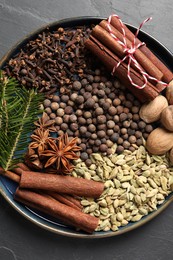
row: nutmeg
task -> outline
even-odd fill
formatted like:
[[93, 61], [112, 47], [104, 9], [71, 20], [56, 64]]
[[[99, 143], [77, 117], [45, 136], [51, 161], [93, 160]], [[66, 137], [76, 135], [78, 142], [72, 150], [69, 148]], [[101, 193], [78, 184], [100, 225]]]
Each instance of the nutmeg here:
[[146, 145], [147, 150], [152, 154], [156, 155], [160, 155], [164, 154], [168, 151], [173, 147], [173, 133], [166, 130], [166, 129], [159, 127], [158, 127], [150, 133], [147, 140]]
[[162, 111], [160, 120], [162, 124], [167, 130], [172, 131], [173, 131], [173, 105], [171, 105], [167, 107]]
[[168, 85], [166, 89], [166, 97], [168, 101], [169, 105], [173, 105], [173, 79]]
[[160, 119], [161, 112], [164, 111], [162, 110], [168, 106], [168, 104], [167, 100], [164, 96], [160, 95], [153, 99], [155, 100], [149, 102], [142, 105], [140, 110], [139, 113], [140, 117], [147, 123], [151, 123], [156, 121]]

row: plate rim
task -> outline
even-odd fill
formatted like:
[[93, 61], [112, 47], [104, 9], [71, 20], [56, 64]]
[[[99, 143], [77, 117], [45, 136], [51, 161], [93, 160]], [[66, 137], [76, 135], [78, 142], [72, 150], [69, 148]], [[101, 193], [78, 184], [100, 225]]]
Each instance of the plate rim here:
[[[37, 220], [36, 216], [34, 214], [30, 215], [29, 211], [26, 207], [10, 198], [7, 192], [9, 192], [1, 180], [0, 181], [0, 193], [4, 198], [14, 209], [28, 220], [41, 228], [54, 233], [65, 236], [79, 238], [103, 238], [115, 236], [123, 234], [131, 231], [145, 224], [154, 218], [167, 208], [173, 200], [173, 194], [167, 197], [165, 201], [159, 208], [140, 220], [140, 221], [134, 223], [128, 227], [126, 226], [117, 231], [112, 231], [104, 232], [97, 231], [92, 234], [76, 233], [72, 230], [70, 233], [68, 230], [66, 231], [52, 227], [48, 224], [45, 224]], [[52, 28], [56, 26], [60, 26], [67, 27], [66, 25], [70, 23], [83, 23], [83, 25], [85, 20], [89, 24], [94, 23], [94, 22], [103, 20], [108, 18], [97, 16], [80, 16], [76, 17], [62, 19], [44, 25], [29, 33], [23, 37], [18, 41], [4, 54], [0, 60], [0, 69], [4, 69], [3, 68], [6, 62], [14, 53], [14, 51], [19, 49], [19, 47], [23, 45], [33, 37], [37, 35], [43, 31], [47, 28]], [[173, 55], [171, 51], [164, 45], [148, 33], [140, 29], [140, 34], [147, 37], [147, 38], [155, 43], [167, 54], [170, 59], [173, 59]], [[136, 30], [137, 28], [131, 24], [125, 23], [127, 26], [133, 30]], [[168, 67], [171, 65], [166, 63]], [[24, 211], [28, 211], [28, 215], [26, 212]], [[173, 64], [172, 69], [173, 71]], [[25, 208], [25, 210], [22, 209]]]

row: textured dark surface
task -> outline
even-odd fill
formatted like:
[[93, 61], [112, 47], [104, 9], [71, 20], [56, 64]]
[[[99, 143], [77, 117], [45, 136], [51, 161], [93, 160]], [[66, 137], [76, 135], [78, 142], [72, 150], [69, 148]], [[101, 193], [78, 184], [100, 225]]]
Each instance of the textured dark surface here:
[[[163, 213], [146, 225], [136, 230], [122, 236], [95, 240], [77, 239], [64, 237], [52, 234], [42, 230], [26, 220], [11, 208], [4, 199], [0, 196], [0, 260], [10, 260], [14, 259], [21, 260], [84, 260], [93, 260], [97, 259], [110, 260], [114, 259], [119, 260], [133, 259], [134, 260], [169, 260], [173, 259], [173, 205], [170, 205]], [[135, 0], [131, 1], [121, 0], [108, 1], [104, 0], [54, 0], [50, 1], [40, 0], [0, 0], [0, 58], [4, 55], [10, 47], [28, 33], [47, 23], [57, 20], [69, 17], [82, 16], [108, 16], [113, 13], [119, 14], [123, 20], [136, 26], [147, 17], [152, 16], [153, 20], [145, 25], [144, 30], [155, 37], [173, 51], [173, 18], [172, 20], [173, 9], [171, 0], [144, 0]]]

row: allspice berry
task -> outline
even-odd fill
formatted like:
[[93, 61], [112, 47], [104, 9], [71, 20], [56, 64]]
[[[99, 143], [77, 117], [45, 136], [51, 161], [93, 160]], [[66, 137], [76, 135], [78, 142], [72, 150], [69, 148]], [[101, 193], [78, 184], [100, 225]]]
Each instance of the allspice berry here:
[[73, 113], [73, 108], [70, 106], [66, 106], [64, 110], [65, 114], [69, 114], [69, 115]]
[[56, 117], [55, 120], [55, 122], [58, 126], [62, 124], [63, 122], [63, 121], [62, 117]]
[[78, 104], [83, 104], [84, 102], [84, 97], [81, 95], [80, 95], [76, 98], [75, 103]]
[[80, 156], [83, 161], [84, 159], [84, 161], [88, 159], [88, 154], [86, 152], [82, 152]]
[[99, 148], [100, 152], [104, 152], [103, 153], [107, 151], [108, 148], [106, 144], [101, 144]]
[[88, 84], [88, 80], [84, 78], [84, 79], [81, 80], [81, 82], [82, 86], [86, 86]]
[[120, 121], [121, 122], [122, 122], [126, 120], [127, 118], [127, 114], [126, 113], [122, 113], [119, 115]]
[[62, 123], [61, 125], [61, 129], [62, 131], [66, 131], [68, 129], [68, 125], [66, 123]]
[[108, 122], [107, 120], [107, 127], [110, 129], [114, 128], [115, 124], [113, 120], [109, 120]]
[[93, 108], [95, 103], [94, 99], [92, 98], [88, 98], [84, 104], [84, 107], [87, 109]]
[[125, 148], [121, 145], [118, 145], [117, 150], [116, 148], [116, 153], [119, 154], [123, 153], [124, 149]]
[[80, 82], [78, 81], [74, 81], [72, 86], [74, 90], [80, 90], [81, 86], [82, 86]]
[[70, 126], [70, 128], [74, 133], [77, 129], [78, 131], [78, 124], [76, 123], [71, 123]]
[[136, 137], [133, 135], [131, 135], [128, 140], [130, 141], [128, 142], [132, 144], [136, 143]]
[[106, 116], [104, 115], [99, 115], [97, 118], [98, 125], [99, 124], [107, 123], [106, 122]]
[[58, 109], [59, 108], [59, 104], [56, 102], [52, 102], [50, 106], [53, 111], [54, 109], [54, 111]]
[[102, 108], [101, 107], [97, 107], [99, 108], [96, 108], [95, 113], [96, 116], [102, 115], [104, 112]]
[[79, 131], [81, 134], [82, 135], [86, 133], [87, 132], [87, 128], [85, 126], [81, 126], [79, 129]]
[[43, 103], [44, 107], [46, 108], [50, 106], [51, 105], [51, 101], [49, 99], [45, 99]]
[[57, 115], [58, 116], [62, 117], [64, 114], [64, 109], [60, 108], [56, 111]]
[[88, 131], [93, 133], [94, 132], [96, 131], [96, 126], [93, 124], [89, 124], [88, 127]]
[[73, 123], [76, 122], [77, 118], [78, 117], [74, 114], [71, 114], [69, 117], [69, 121]]
[[117, 109], [113, 106], [112, 106], [108, 109], [108, 113], [112, 116], [113, 116], [117, 113]]

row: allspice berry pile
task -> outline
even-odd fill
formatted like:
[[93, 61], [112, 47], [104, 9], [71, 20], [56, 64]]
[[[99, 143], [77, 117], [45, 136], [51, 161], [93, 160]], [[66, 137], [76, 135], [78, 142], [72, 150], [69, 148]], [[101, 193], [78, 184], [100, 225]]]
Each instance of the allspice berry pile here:
[[44, 100], [44, 108], [50, 119], [54, 119], [56, 128], [59, 135], [66, 132], [72, 137], [78, 137], [78, 145], [82, 148], [81, 155], [81, 159], [85, 161], [88, 166], [92, 163], [91, 162], [89, 155], [93, 153], [100, 152], [106, 155], [112, 154], [112, 147], [116, 142], [117, 148], [116, 152], [120, 154], [126, 149], [133, 151], [135, 150], [135, 144], [139, 147], [142, 143], [142, 136], [146, 139], [153, 128], [151, 124], [146, 124], [139, 116], [139, 110], [141, 106], [140, 102], [131, 94], [127, 90], [117, 79], [108, 78], [101, 69], [97, 69], [91, 73], [86, 75], [81, 81], [76, 80], [68, 87], [68, 91], [63, 94], [63, 89], [60, 88], [60, 94], [55, 94]]

